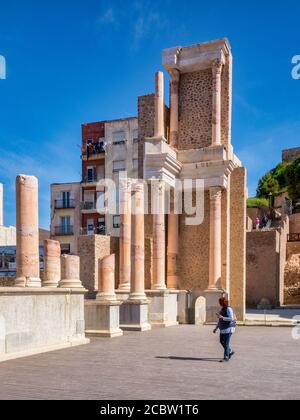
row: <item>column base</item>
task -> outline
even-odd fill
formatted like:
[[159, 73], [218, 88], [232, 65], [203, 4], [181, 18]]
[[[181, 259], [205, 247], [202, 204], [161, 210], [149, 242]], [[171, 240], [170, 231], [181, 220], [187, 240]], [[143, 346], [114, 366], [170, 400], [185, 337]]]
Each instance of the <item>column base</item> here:
[[147, 290], [146, 293], [148, 299], [149, 297], [149, 321], [153, 327], [167, 327], [174, 326], [178, 325], [178, 293], [180, 292], [165, 290]]
[[60, 281], [58, 287], [61, 288], [82, 289], [84, 289], [84, 288], [80, 280], [76, 279], [64, 279]]
[[42, 286], [42, 283], [40, 278], [28, 277], [19, 277], [15, 279], [15, 287], [37, 287], [37, 288]]
[[121, 305], [120, 312], [120, 329], [127, 331], [137, 331], [142, 332], [151, 330], [151, 326], [148, 319], [149, 318], [148, 309], [148, 300], [127, 300]]
[[130, 291], [125, 291], [119, 289], [115, 291], [117, 297], [117, 301], [118, 300], [122, 302], [126, 301], [127, 300], [128, 300], [130, 293]]
[[86, 300], [84, 310], [85, 308], [85, 332], [88, 337], [102, 337], [113, 338], [118, 337], [123, 335], [123, 331], [119, 328], [119, 313], [121, 302], [119, 301], [97, 301]]
[[96, 296], [96, 301], [103, 302], [116, 302], [117, 300], [116, 296], [115, 294], [111, 294], [99, 293]]
[[57, 288], [59, 283], [60, 282], [51, 282], [47, 281], [49, 282], [45, 281], [47, 282], [42, 282], [42, 287], [55, 288]]
[[210, 288], [204, 291], [204, 295], [206, 300], [206, 323], [215, 323], [219, 320], [218, 319], [216, 314], [220, 312], [220, 310], [219, 299], [224, 296], [225, 291], [222, 289], [212, 288]]

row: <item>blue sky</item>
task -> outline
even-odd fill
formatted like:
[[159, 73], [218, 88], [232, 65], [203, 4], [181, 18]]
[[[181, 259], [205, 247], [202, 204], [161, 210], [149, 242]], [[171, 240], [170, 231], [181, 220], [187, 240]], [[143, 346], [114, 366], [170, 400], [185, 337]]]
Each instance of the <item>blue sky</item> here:
[[168, 47], [192, 44], [228, 36], [234, 56], [233, 101], [233, 122], [232, 141], [236, 152], [248, 169], [249, 194], [254, 194], [258, 178], [279, 161], [283, 148], [300, 146], [300, 80], [292, 80], [292, 56], [300, 54], [300, 38], [299, 27], [300, 1], [287, 0], [283, 2], [259, 1], [243, 2], [239, 1], [163, 0], [113, 0], [63, 0], [0, 1], [0, 54], [6, 58], [7, 78], [0, 81], [0, 181], [5, 184], [5, 224], [15, 224], [15, 199], [14, 180], [17, 173], [35, 174], [40, 179], [40, 225], [47, 228], [49, 224], [49, 184], [55, 182], [76, 181], [80, 179], [80, 124], [86, 122], [137, 115], [137, 96], [153, 91], [154, 72], [161, 69], [161, 49]]

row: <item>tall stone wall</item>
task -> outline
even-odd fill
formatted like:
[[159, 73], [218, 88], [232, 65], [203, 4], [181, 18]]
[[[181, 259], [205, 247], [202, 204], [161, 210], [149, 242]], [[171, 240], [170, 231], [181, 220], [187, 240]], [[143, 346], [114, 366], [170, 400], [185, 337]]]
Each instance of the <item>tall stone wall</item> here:
[[221, 230], [222, 246], [221, 250], [222, 258], [221, 284], [224, 289], [230, 292], [230, 181], [228, 184], [228, 189], [222, 191], [221, 216]]
[[230, 180], [230, 297], [231, 303], [235, 310], [238, 319], [243, 320], [245, 316], [246, 296], [246, 169], [242, 167], [241, 168], [237, 168], [232, 172]]
[[212, 73], [211, 69], [201, 71], [181, 74], [179, 86], [179, 139], [178, 150], [196, 149], [206, 147], [212, 144]]
[[180, 280], [179, 288], [183, 290], [194, 289], [204, 290], [208, 287], [209, 271], [209, 219], [210, 215], [209, 196], [209, 192], [205, 191], [205, 215], [203, 223], [197, 226], [187, 226], [185, 223], [185, 215], [181, 215], [179, 219], [179, 246], [178, 265]]
[[251, 307], [256, 307], [262, 299], [267, 299], [272, 306], [277, 306], [279, 302], [279, 283], [280, 261], [280, 233], [276, 230], [270, 231], [257, 231], [247, 232], [247, 305]]
[[138, 97], [138, 133], [139, 143], [138, 156], [139, 170], [138, 168], [139, 174], [139, 178], [143, 179], [143, 171], [144, 149], [144, 141], [145, 137], [154, 137], [154, 129], [155, 107], [155, 94], [150, 94], [148, 95]]
[[300, 242], [288, 242], [287, 245], [287, 261], [285, 266], [284, 277], [284, 304], [300, 304]]
[[300, 233], [300, 213], [297, 213], [290, 216], [289, 215], [290, 225], [290, 233]]

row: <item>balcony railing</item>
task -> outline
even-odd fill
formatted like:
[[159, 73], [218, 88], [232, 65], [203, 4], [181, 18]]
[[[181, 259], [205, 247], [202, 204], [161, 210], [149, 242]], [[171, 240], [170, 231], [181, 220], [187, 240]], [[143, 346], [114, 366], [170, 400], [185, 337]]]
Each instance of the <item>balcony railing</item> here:
[[103, 154], [105, 153], [106, 143], [103, 141], [98, 142], [100, 143], [91, 143], [88, 145], [87, 145], [86, 149], [83, 153], [82, 156], [86, 157], [88, 160], [90, 157], [94, 157], [96, 155]]
[[55, 200], [55, 209], [71, 209], [75, 208], [75, 201], [74, 199], [70, 199], [66, 200], [61, 199], [59, 200]]
[[91, 229], [85, 228], [81, 228], [80, 230], [80, 234], [83, 235], [105, 235], [105, 224], [103, 224], [98, 227]]
[[288, 234], [288, 242], [300, 242], [300, 233], [291, 233], [293, 234]]
[[82, 179], [82, 183], [92, 183], [97, 182], [97, 178], [96, 176], [90, 177], [84, 176]]
[[96, 210], [96, 207], [94, 202], [82, 202], [81, 205], [81, 210]]
[[55, 229], [55, 235], [58, 236], [64, 236], [73, 235], [74, 233], [74, 227], [72, 226], [56, 226]]

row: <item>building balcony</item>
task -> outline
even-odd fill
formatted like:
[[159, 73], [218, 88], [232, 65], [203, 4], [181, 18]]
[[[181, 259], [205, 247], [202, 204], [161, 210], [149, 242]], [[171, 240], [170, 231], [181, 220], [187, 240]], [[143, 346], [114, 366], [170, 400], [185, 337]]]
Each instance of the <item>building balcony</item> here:
[[80, 235], [84, 236], [89, 235], [105, 235], [105, 224], [101, 224], [100, 226], [92, 229], [90, 228], [81, 228], [80, 231]]
[[55, 200], [55, 209], [74, 209], [75, 207], [75, 201], [74, 199], [70, 199], [66, 200], [61, 199], [59, 200]]
[[72, 226], [57, 226], [54, 228], [55, 236], [67, 236], [74, 235], [74, 227]]

